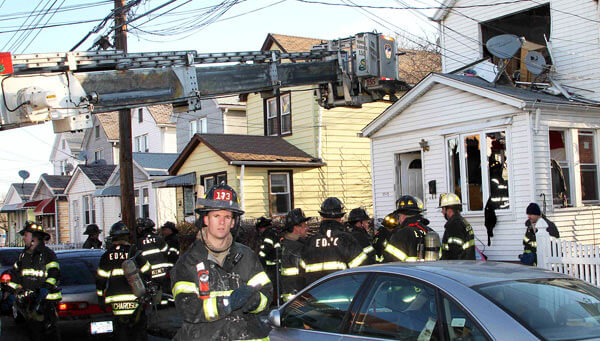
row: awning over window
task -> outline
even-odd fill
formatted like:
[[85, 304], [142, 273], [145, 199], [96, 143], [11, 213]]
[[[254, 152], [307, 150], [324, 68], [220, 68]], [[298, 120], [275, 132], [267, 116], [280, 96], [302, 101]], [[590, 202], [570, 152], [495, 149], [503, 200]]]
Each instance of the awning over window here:
[[196, 176], [195, 172], [191, 172], [185, 174], [174, 176], [167, 179], [154, 182], [153, 185], [154, 188], [166, 188], [173, 187], [192, 186], [196, 185]]
[[30, 209], [35, 209], [42, 201], [43, 200], [39, 200], [35, 201], [30, 201], [23, 204], [23, 208]]
[[106, 187], [101, 189], [95, 190], [93, 195], [96, 197], [117, 197], [121, 196], [120, 186], [109, 186], [111, 187]]
[[38, 216], [41, 215], [54, 215], [55, 213], [55, 199], [53, 198], [48, 198], [50, 199], [45, 199], [40, 202], [35, 208], [34, 211], [34, 215]]

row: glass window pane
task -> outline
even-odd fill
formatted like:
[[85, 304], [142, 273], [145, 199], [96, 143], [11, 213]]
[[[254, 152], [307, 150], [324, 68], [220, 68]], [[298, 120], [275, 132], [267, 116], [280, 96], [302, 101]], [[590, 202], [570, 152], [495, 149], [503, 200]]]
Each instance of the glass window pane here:
[[458, 306], [453, 302], [444, 297], [443, 301], [445, 320], [443, 321], [445, 332], [448, 336], [450, 340], [482, 340], [480, 341], [488, 340], [484, 333], [479, 329], [468, 315]]
[[289, 94], [288, 94], [281, 96], [281, 100], [280, 98], [281, 104], [281, 113], [282, 115], [291, 113], [291, 108], [290, 103], [291, 95]]
[[291, 114], [286, 114], [281, 116], [282, 134], [287, 134], [291, 133]]
[[267, 122], [267, 135], [271, 136], [275, 136], [279, 134], [278, 129], [278, 121], [276, 117], [274, 118], [269, 118]]
[[227, 184], [227, 175], [225, 174], [221, 174], [223, 175], [217, 175], [217, 183], [221, 184], [222, 183]]
[[134, 191], [134, 197], [136, 219], [140, 217], [140, 204], [139, 191], [140, 190], [136, 189]]
[[272, 98], [267, 100], [267, 118], [270, 118], [277, 117], [277, 103], [276, 98]]
[[448, 159], [449, 171], [450, 187], [450, 191], [453, 192], [460, 198], [462, 197], [461, 183], [460, 166], [460, 153], [458, 141], [458, 138], [452, 138], [448, 140]]
[[509, 209], [509, 189], [506, 144], [506, 139], [505, 132], [495, 132], [493, 133], [487, 133], [486, 136], [487, 156], [489, 177], [490, 199], [494, 202], [497, 209]]
[[552, 184], [553, 204], [561, 206], [567, 206], [570, 201], [570, 181], [569, 174], [570, 174], [565, 145], [565, 131], [549, 130], [549, 144], [550, 148], [551, 164]]
[[322, 283], [296, 297], [282, 312], [282, 327], [288, 328], [305, 329], [327, 332], [340, 332], [343, 324], [342, 323], [354, 297], [366, 277], [366, 274], [356, 274], [337, 277]]
[[194, 196], [194, 192], [192, 187], [185, 187], [183, 188], [184, 198], [184, 215], [193, 215], [194, 213], [195, 203]]
[[272, 173], [271, 175], [270, 173], [271, 189], [271, 193], [285, 193], [289, 192], [288, 183], [288, 173]]
[[592, 200], [598, 200], [597, 175], [597, 169], [596, 165], [581, 165], [581, 181], [582, 199], [583, 201]]
[[270, 209], [272, 215], [280, 215], [287, 214], [291, 209], [291, 194], [270, 194], [271, 211]]
[[149, 202], [149, 192], [148, 188], [144, 188], [142, 189], [143, 197], [143, 202], [144, 204], [148, 204]]
[[207, 118], [201, 118], [199, 121], [199, 131], [204, 134], [207, 133]]
[[388, 275], [379, 275], [373, 284], [368, 295], [360, 309], [359, 314], [351, 330], [352, 334], [371, 337], [400, 340], [440, 340], [439, 324], [434, 289], [421, 283], [396, 276]]
[[190, 121], [189, 124], [190, 137], [196, 133], [197, 131], [197, 125], [196, 121]]
[[565, 144], [565, 132], [563, 131], [549, 130], [549, 140], [550, 146], [551, 158], [559, 162], [567, 162], [567, 156]]
[[467, 196], [468, 208], [470, 211], [481, 210], [483, 209], [483, 199], [482, 184], [481, 165], [480, 136], [477, 134], [464, 137], [466, 176], [468, 188]]
[[578, 135], [579, 143], [579, 155], [580, 163], [585, 164], [595, 164], [595, 158], [594, 137], [593, 132], [580, 131]]

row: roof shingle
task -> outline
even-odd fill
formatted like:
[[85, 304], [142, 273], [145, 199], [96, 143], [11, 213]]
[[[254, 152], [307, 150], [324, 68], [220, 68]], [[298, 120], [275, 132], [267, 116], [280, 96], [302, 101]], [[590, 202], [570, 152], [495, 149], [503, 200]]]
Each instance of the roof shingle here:
[[145, 153], [133, 152], [132, 155], [133, 159], [139, 166], [143, 168], [147, 171], [149, 175], [154, 176], [168, 175], [168, 170], [180, 154], [174, 153]]
[[271, 33], [269, 33], [265, 41], [261, 50], [269, 50], [273, 43], [274, 43], [284, 51], [282, 52], [309, 52], [312, 46], [319, 44], [325, 40], [320, 39], [303, 37], [302, 37]]
[[104, 186], [108, 180], [114, 170], [116, 166], [114, 165], [98, 165], [90, 166], [80, 165], [78, 166], [85, 175], [97, 186]]
[[112, 111], [114, 112], [110, 112], [97, 114], [97, 117], [101, 124], [107, 136], [108, 140], [119, 140], [119, 115], [117, 111]]
[[43, 176], [42, 177], [46, 183], [54, 193], [55, 194], [63, 194], [66, 187], [71, 177], [71, 176], [49, 175], [45, 173], [41, 175]]
[[172, 104], [162, 104], [158, 105], [152, 105], [147, 107], [150, 113], [154, 119], [157, 124], [169, 124], [170, 122], [171, 116], [173, 112], [173, 108]]
[[21, 199], [25, 201], [29, 199], [36, 185], [36, 183], [14, 183], [10, 185], [13, 186], [18, 195], [22, 198]]

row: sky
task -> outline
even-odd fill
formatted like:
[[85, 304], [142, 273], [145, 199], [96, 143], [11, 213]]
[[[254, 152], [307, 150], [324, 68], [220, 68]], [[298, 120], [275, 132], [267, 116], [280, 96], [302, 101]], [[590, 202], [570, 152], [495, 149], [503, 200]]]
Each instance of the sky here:
[[[201, 53], [259, 50], [268, 33], [275, 33], [323, 39], [331, 39], [350, 36], [359, 32], [376, 31], [393, 36], [411, 44], [425, 44], [424, 37], [433, 38], [436, 34], [436, 25], [425, 18], [434, 14], [434, 9], [407, 10], [406, 5], [423, 8], [439, 5], [439, 0], [222, 0], [140, 0], [139, 5], [130, 10], [129, 19], [135, 18], [166, 3], [170, 4], [130, 23], [128, 37], [128, 51], [134, 52], [195, 50]], [[0, 0], [0, 52], [10, 52], [14, 54], [68, 51], [109, 14], [114, 4], [114, 0]], [[12, 183], [21, 182], [18, 171], [27, 170], [31, 174], [27, 182], [37, 182], [42, 173], [52, 174], [53, 170], [49, 160], [55, 137], [51, 123], [4, 131], [0, 131], [0, 201]], [[92, 34], [77, 50], [86, 50], [91, 47], [96, 38], [110, 30], [113, 21], [109, 21], [99, 34]], [[225, 12], [217, 19], [215, 13], [207, 14], [207, 8]], [[22, 30], [44, 25], [50, 27], [34, 30]], [[64, 24], [84, 21], [91, 21], [70, 26]], [[359, 8], [354, 5], [388, 8]], [[55, 5], [43, 16], [51, 5]], [[329, 3], [338, 5], [326, 5], [321, 3]]]

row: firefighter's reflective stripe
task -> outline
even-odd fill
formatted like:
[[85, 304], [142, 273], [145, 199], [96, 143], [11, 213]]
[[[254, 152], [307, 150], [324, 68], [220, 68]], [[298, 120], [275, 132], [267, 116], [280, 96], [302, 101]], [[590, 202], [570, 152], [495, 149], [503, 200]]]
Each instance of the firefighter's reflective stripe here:
[[407, 257], [406, 260], [406, 262], [414, 262], [418, 261], [418, 257]]
[[178, 294], [183, 293], [192, 293], [198, 295], [198, 289], [195, 283], [194, 282], [180, 281], [176, 282], [172, 289], [173, 297], [174, 299]]
[[524, 253], [533, 253], [533, 251], [531, 250], [525, 250]]
[[203, 300], [203, 305], [205, 317], [207, 321], [212, 321], [218, 319], [218, 313], [217, 298], [215, 297], [211, 297]]
[[528, 244], [533, 247], [537, 247], [537, 242], [535, 241], [533, 241]]
[[302, 260], [300, 260], [300, 267], [304, 269], [306, 269], [306, 263]]
[[52, 268], [60, 269], [60, 266], [58, 262], [54, 261], [52, 262], [48, 262], [50, 263], [46, 264], [46, 270], [48, 270]]
[[143, 273], [149, 271], [150, 269], [150, 263], [148, 262], [147, 261], [145, 265], [141, 267], [140, 271]]
[[113, 269], [111, 273], [111, 276], [123, 276], [124, 274], [124, 270], [121, 268], [115, 268], [117, 269]]
[[98, 267], [97, 274], [99, 277], [108, 278], [109, 278], [111, 274], [109, 271], [105, 271], [99, 268]]
[[443, 250], [449, 251], [447, 250], [449, 250], [449, 245], [446, 243], [445, 242], [442, 246]]
[[266, 296], [261, 292], [259, 292], [260, 294], [260, 301], [259, 306], [254, 310], [249, 312], [252, 313], [259, 313], [263, 311], [267, 306], [268, 300]]
[[103, 296], [104, 294], [102, 290], [97, 290], [97, 296]]
[[221, 297], [230, 296], [233, 291], [234, 290], [229, 290], [225, 291], [211, 291], [210, 293], [210, 297]]
[[299, 274], [299, 269], [296, 267], [292, 267], [288, 268], [281, 268], [281, 272], [282, 276], [294, 276]]
[[335, 270], [344, 270], [348, 267], [347, 266], [344, 262], [332, 261], [331, 262], [327, 262], [310, 264], [305, 264], [305, 268], [307, 273], [312, 272], [326, 271]]
[[447, 243], [450, 244], [455, 244], [461, 246], [465, 243], [464, 242], [461, 238], [453, 237], [449, 237]]
[[157, 264], [151, 265], [151, 269], [155, 269], [168, 267], [172, 267], [174, 265], [171, 263], [161, 263]]
[[464, 243], [462, 247], [466, 250], [467, 249], [470, 247], [474, 246], [475, 244], [474, 240], [469, 240]]
[[16, 288], [20, 285], [18, 284], [13, 282], [9, 282], [8, 285], [10, 287], [13, 289], [18, 289]]
[[24, 269], [21, 271], [21, 275], [24, 276], [43, 277], [47, 276], [46, 275], [46, 272], [43, 270], [28, 269]]
[[128, 309], [124, 310], [113, 310], [113, 314], [116, 315], [130, 315], [134, 313], [135, 311], [135, 309]]
[[19, 269], [18, 264], [16, 262], [13, 264], [13, 268], [17, 270]]
[[51, 293], [46, 296], [46, 300], [58, 300], [62, 299], [62, 295], [61, 292], [56, 292], [58, 293]]
[[250, 279], [247, 284], [252, 287], [263, 286], [271, 282], [269, 278], [265, 272], [264, 271], [257, 274]]
[[376, 255], [375, 258], [376, 262], [383, 262], [384, 258], [383, 256]]
[[296, 295], [292, 294], [282, 294], [281, 297], [284, 302], [286, 302], [292, 299]]
[[236, 341], [268, 341], [271, 339], [268, 336], [267, 337], [258, 339], [243, 339], [233, 340]]
[[146, 256], [159, 253], [161, 252], [161, 250], [157, 248], [148, 250], [142, 252], [142, 256]]
[[276, 265], [276, 262], [270, 261], [271, 260], [266, 260], [265, 263], [265, 265]]
[[384, 251], [388, 252], [389, 253], [401, 261], [406, 261], [407, 257], [407, 254], [395, 247], [390, 243], [385, 247]]
[[172, 252], [178, 255], [179, 255], [179, 250], [175, 248], [169, 248], [169, 251], [167, 252], [171, 253]]
[[274, 246], [276, 248], [280, 248], [281, 246], [281, 244], [279, 243], [275, 243]]
[[165, 246], [159, 251], [162, 252], [167, 252], [168, 250], [168, 244], [163, 245]]
[[106, 297], [105, 303], [118, 302], [130, 301], [134, 301], [138, 298], [135, 295], [131, 294], [123, 294], [121, 295], [117, 295]]
[[269, 244], [274, 245], [274, 241], [269, 238], [265, 238], [263, 241], [264, 243], [268, 243]]
[[266, 258], [266, 254], [262, 251], [260, 251], [259, 254], [259, 256], [264, 258], [265, 256]]
[[363, 252], [366, 254], [368, 254], [374, 251], [374, 247], [370, 245], [368, 246], [364, 248], [363, 247]]
[[523, 240], [523, 242], [527, 244], [528, 242], [529, 244], [530, 239], [529, 238], [525, 236]]
[[52, 285], [56, 285], [57, 280], [55, 278], [49, 277], [46, 279], [46, 283], [48, 283]]
[[348, 265], [349, 268], [354, 268], [359, 266], [369, 257], [363, 252], [361, 252], [358, 256], [353, 259]]

